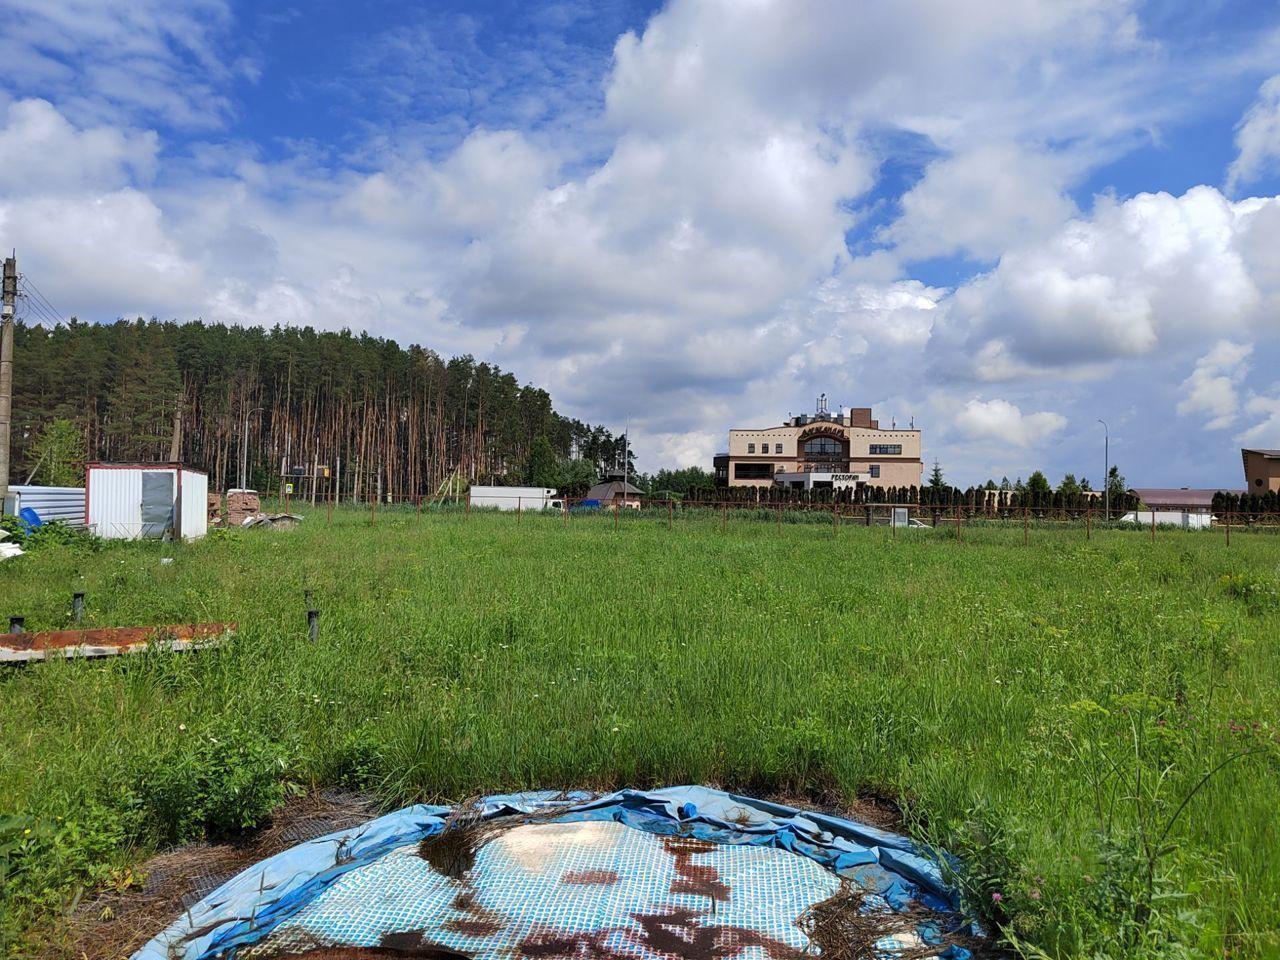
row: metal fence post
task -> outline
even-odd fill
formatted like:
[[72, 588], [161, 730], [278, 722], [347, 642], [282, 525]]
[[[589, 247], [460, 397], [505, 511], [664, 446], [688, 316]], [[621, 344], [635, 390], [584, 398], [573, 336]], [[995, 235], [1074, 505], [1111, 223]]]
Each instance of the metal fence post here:
[[1024, 504], [1024, 546], [1027, 546], [1029, 542], [1029, 508]]
[[1156, 532], [1156, 512], [1154, 508], [1151, 509], [1151, 538], [1154, 543]]
[[727, 532], [727, 501], [722, 502], [722, 533]]
[[1230, 546], [1231, 515], [1230, 510], [1225, 513], [1226, 535], [1226, 546]]
[[1087, 506], [1086, 511], [1086, 540], [1091, 540], [1091, 520], [1092, 508]]
[[673, 521], [673, 506], [672, 501], [668, 500], [667, 504], [668, 508], [668, 530], [672, 529]]
[[309, 638], [311, 643], [315, 643], [318, 638], [318, 631], [319, 611], [314, 608], [307, 609], [307, 618]]
[[72, 611], [73, 621], [77, 624], [82, 623], [84, 616], [84, 607], [85, 593], [81, 591], [73, 593], [72, 604]]

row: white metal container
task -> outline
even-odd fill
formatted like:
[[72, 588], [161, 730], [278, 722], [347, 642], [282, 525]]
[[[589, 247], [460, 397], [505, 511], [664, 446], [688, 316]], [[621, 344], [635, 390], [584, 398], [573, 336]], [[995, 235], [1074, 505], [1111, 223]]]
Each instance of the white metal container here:
[[[1187, 530], [1201, 530], [1210, 528], [1213, 520], [1212, 514], [1198, 512], [1170, 510], [1156, 510], [1154, 514], [1155, 525], [1179, 526]], [[1149, 510], [1129, 511], [1120, 518], [1119, 522], [1148, 526], [1152, 524], [1153, 513]]]
[[472, 507], [495, 507], [500, 510], [539, 510], [547, 508], [551, 500], [556, 494], [556, 490], [551, 488], [490, 486], [471, 486], [470, 491], [470, 503]]
[[59, 521], [74, 526], [85, 526], [85, 489], [81, 487], [58, 487], [34, 485], [10, 485], [9, 496], [4, 512], [16, 515], [24, 508], [34, 509], [43, 522]]
[[143, 539], [179, 535], [186, 540], [202, 537], [207, 533], [207, 477], [203, 472], [178, 464], [90, 464], [86, 471], [85, 510], [88, 528], [99, 536], [110, 539]]

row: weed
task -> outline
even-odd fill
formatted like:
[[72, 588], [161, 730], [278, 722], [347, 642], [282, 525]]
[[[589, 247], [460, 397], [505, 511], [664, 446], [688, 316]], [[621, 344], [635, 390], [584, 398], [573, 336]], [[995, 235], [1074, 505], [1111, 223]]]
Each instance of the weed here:
[[[1280, 872], [1270, 851], [1279, 849], [1280, 605], [1251, 601], [1273, 585], [1280, 540], [1264, 532], [1222, 539], [1174, 530], [1152, 542], [1143, 531], [1038, 528], [1025, 548], [1021, 525], [965, 524], [960, 543], [952, 531], [793, 522], [747, 510], [667, 517], [552, 516], [380, 510], [374, 527], [367, 511], [337, 508], [331, 526], [318, 510], [293, 531], [236, 531], [192, 545], [119, 544], [93, 554], [53, 547], [0, 566], [0, 598], [34, 630], [65, 625], [71, 591], [86, 591], [88, 626], [212, 620], [240, 623], [235, 642], [190, 656], [158, 653], [102, 663], [50, 662], [0, 676], [0, 809], [45, 839], [16, 846], [12, 825], [0, 837], [0, 913], [9, 932], [49, 929], [79, 887], [126, 882], [128, 865], [154, 847], [193, 837], [233, 835], [267, 818], [290, 784], [368, 786], [385, 806], [519, 789], [721, 782], [854, 795], [864, 783], [902, 800], [912, 834], [959, 857], [967, 897], [999, 937], [1031, 957], [1260, 956], [1280, 951]], [[322, 612], [319, 642], [307, 640], [304, 588]]]
[[1221, 578], [1222, 587], [1228, 595], [1241, 600], [1255, 613], [1280, 608], [1280, 582], [1274, 577], [1251, 572], [1239, 572], [1225, 575]]

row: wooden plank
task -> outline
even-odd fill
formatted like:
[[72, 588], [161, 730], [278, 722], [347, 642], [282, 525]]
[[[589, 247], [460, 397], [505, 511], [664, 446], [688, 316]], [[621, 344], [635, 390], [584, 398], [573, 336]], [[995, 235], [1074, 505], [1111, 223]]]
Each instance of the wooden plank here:
[[155, 643], [163, 644], [165, 649], [180, 652], [219, 643], [237, 629], [235, 623], [200, 623], [167, 626], [100, 628], [85, 630], [72, 630], [0, 635], [0, 663], [24, 663], [52, 658], [98, 658], [138, 652]]

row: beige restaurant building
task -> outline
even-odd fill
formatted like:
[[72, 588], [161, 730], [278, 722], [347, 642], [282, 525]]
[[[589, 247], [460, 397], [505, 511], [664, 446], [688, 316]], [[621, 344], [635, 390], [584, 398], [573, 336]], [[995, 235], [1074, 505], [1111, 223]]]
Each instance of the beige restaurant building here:
[[796, 416], [778, 426], [729, 430], [729, 449], [715, 458], [716, 481], [721, 485], [766, 487], [776, 484], [799, 489], [830, 488], [841, 489], [863, 485], [886, 487], [921, 486], [923, 468], [920, 430], [882, 429], [869, 408], [853, 408], [835, 413], [828, 411], [825, 395], [818, 400], [815, 413]]

